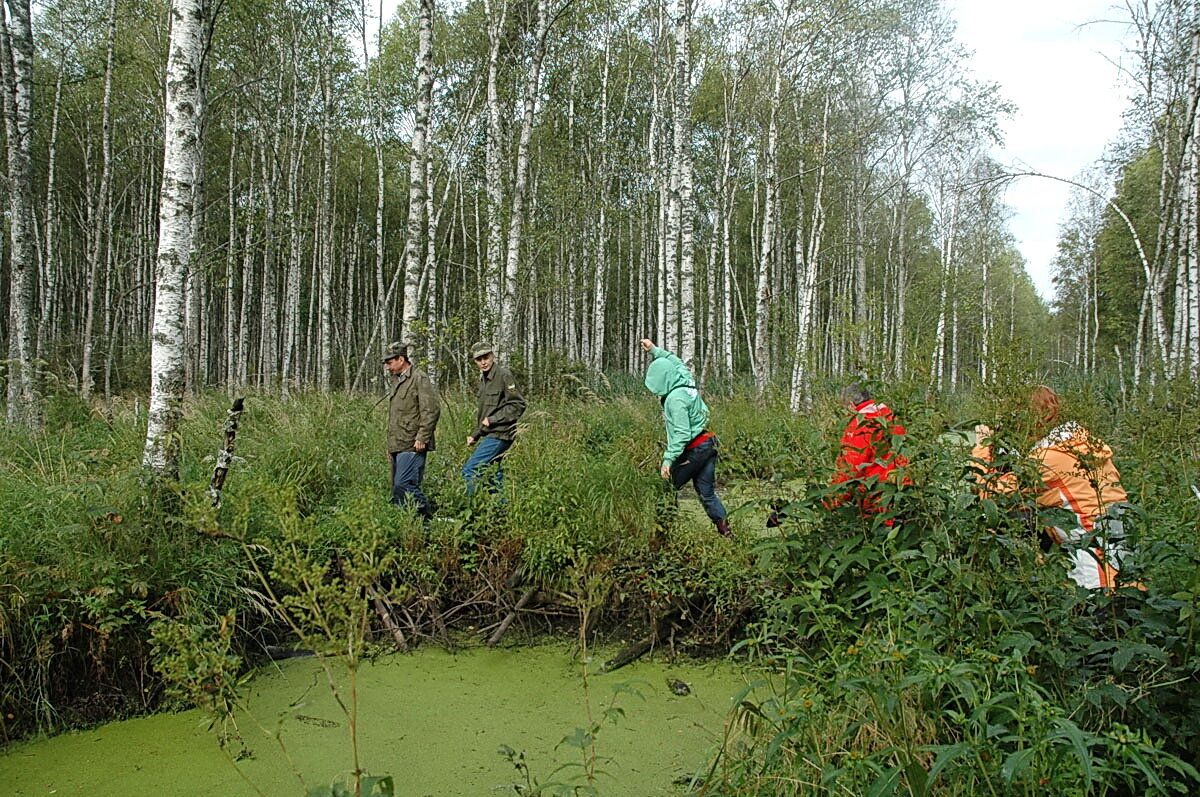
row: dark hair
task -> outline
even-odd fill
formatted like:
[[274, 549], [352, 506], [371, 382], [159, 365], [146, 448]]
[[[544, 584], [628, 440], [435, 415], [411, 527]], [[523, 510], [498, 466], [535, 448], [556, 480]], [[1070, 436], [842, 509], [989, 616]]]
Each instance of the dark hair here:
[[848, 384], [841, 389], [839, 396], [840, 401], [844, 404], [853, 407], [871, 399], [871, 395], [861, 384], [856, 381]]

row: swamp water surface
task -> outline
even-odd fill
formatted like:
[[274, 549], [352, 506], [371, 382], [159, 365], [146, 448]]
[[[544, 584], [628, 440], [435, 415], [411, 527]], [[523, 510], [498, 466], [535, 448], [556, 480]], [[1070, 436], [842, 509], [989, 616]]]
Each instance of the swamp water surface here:
[[[503, 744], [522, 752], [534, 776], [543, 782], [561, 781], [580, 772], [577, 766], [552, 774], [558, 766], [582, 762], [580, 750], [560, 741], [588, 723], [580, 664], [564, 646], [545, 645], [501, 650], [479, 649], [453, 654], [427, 648], [411, 656], [390, 656], [361, 666], [359, 681], [359, 736], [363, 766], [369, 773], [394, 775], [397, 796], [502, 795], [523, 778], [497, 751]], [[298, 797], [305, 793], [275, 741], [244, 716], [238, 720], [250, 757], [233, 764], [220, 749], [204, 714], [189, 711], [135, 719], [12, 746], [0, 755], [0, 795], [88, 795], [96, 797], [177, 797], [254, 794], [247, 778], [267, 796]], [[685, 792], [672, 782], [701, 768], [721, 738], [726, 711], [746, 679], [730, 665], [641, 661], [614, 673], [588, 676], [592, 716], [599, 717], [612, 698], [614, 685], [628, 684], [643, 695], [619, 694], [616, 704], [626, 712], [597, 733], [598, 779], [600, 794], [644, 796]], [[353, 769], [348, 729], [315, 659], [300, 659], [261, 669], [245, 690], [249, 712], [268, 730], [282, 729], [283, 742], [309, 787], [330, 783]], [[675, 695], [667, 682], [678, 679], [691, 686], [688, 695]]]

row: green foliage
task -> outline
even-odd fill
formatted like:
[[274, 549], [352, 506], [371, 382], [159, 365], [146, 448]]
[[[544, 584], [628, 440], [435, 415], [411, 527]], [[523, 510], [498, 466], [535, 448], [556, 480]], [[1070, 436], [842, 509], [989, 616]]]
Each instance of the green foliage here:
[[167, 694], [187, 705], [194, 705], [215, 717], [229, 717], [238, 703], [237, 689], [240, 685], [241, 659], [229, 653], [235, 627], [234, 614], [221, 617], [217, 624], [198, 623], [190, 624], [165, 618], [151, 627], [152, 651], [156, 670], [162, 674], [167, 685]]
[[[420, 595], [419, 611], [436, 614], [463, 604], [481, 607], [456, 613], [459, 627], [492, 622], [478, 596], [492, 596], [507, 583], [571, 592], [592, 581], [597, 622], [635, 618], [658, 601], [684, 596], [701, 612], [736, 605], [747, 587], [726, 541], [715, 537], [707, 520], [679, 510], [655, 472], [662, 435], [660, 410], [652, 398], [544, 404], [528, 413], [507, 463], [506, 494], [466, 496], [459, 471], [474, 409], [465, 397], [448, 400], [426, 474], [426, 490], [439, 507], [439, 519], [425, 528], [412, 514], [388, 504], [388, 465], [383, 450], [384, 410], [364, 397], [301, 395], [288, 402], [253, 394], [248, 396], [234, 464], [219, 511], [211, 507], [205, 490], [228, 401], [215, 393], [192, 400], [187, 408], [178, 516], [146, 501], [139, 461], [145, 422], [126, 401], [93, 410], [76, 403], [58, 416], [64, 425], [38, 437], [0, 428], [10, 458], [0, 466], [0, 620], [0, 662], [15, 676], [0, 683], [5, 735], [51, 730], [152, 708], [163, 698], [201, 702], [201, 692], [219, 699], [242, 663], [261, 658], [264, 643], [290, 645], [336, 654], [326, 641], [367, 624], [355, 655], [387, 635], [360, 604], [346, 605], [336, 595], [370, 586], [393, 604]], [[182, 646], [179, 659], [168, 655], [167, 638]], [[347, 581], [346, 566], [363, 574], [358, 581]]]
[[[656, 472], [663, 422], [656, 401], [608, 394], [540, 402], [524, 418], [501, 495], [466, 496], [459, 472], [472, 413], [467, 399], [449, 399], [425, 481], [440, 518], [429, 525], [389, 504], [382, 413], [368, 398], [299, 396], [287, 403], [251, 395], [223, 505], [214, 511], [205, 494], [209, 454], [219, 439], [226, 399], [207, 395], [188, 406], [180, 513], [172, 519], [146, 501], [137, 462], [143, 424], [129, 405], [62, 410], [62, 427], [37, 437], [0, 429], [11, 456], [0, 468], [0, 611], [4, 709], [9, 735], [152, 707], [165, 697], [229, 715], [245, 666], [267, 640], [313, 649], [345, 679], [389, 637], [372, 613], [371, 596], [445, 617], [459, 631], [486, 626], [512, 604], [487, 598], [517, 588], [558, 596], [559, 623], [578, 621], [582, 648], [607, 627], [644, 630], [661, 617], [675, 617], [693, 649], [736, 650], [763, 669], [763, 685], [742, 695], [722, 750], [704, 783], [725, 793], [793, 793], [795, 788], [863, 793], [1170, 793], [1193, 788], [1200, 751], [1197, 638], [1200, 621], [1200, 502], [1191, 491], [1200, 474], [1189, 447], [1200, 434], [1200, 396], [1185, 382], [1127, 395], [1103, 382], [1059, 384], [1070, 413], [1113, 446], [1136, 512], [1129, 541], [1139, 554], [1123, 571], [1148, 587], [1111, 596], [1083, 593], [1068, 581], [1061, 551], [1039, 552], [1029, 531], [1048, 519], [1021, 514], [1012, 499], [979, 499], [971, 488], [965, 429], [977, 420], [1000, 420], [1019, 435], [1023, 396], [1039, 376], [1003, 348], [995, 354], [993, 388], [926, 406], [919, 386], [877, 386], [910, 431], [902, 445], [912, 485], [879, 485], [884, 514], [870, 518], [822, 505], [842, 417], [828, 391], [817, 390], [812, 410], [799, 416], [740, 397], [713, 400], [713, 426], [721, 441], [720, 490], [734, 518], [735, 541], [717, 537], [695, 503], [664, 487]], [[602, 709], [562, 743], [581, 746], [594, 779], [596, 728], [611, 719]], [[767, 502], [782, 501], [788, 518], [780, 535], [760, 529]], [[546, 775], [541, 786], [598, 787], [572, 772]]]
[[[165, 515], [148, 500], [138, 461], [144, 425], [126, 409], [115, 406], [109, 419], [77, 409], [58, 416], [65, 424], [40, 436], [1, 431], [9, 457], [0, 467], [0, 593], [0, 662], [9, 675], [0, 686], [0, 715], [5, 737], [144, 710], [159, 700], [160, 688], [150, 672], [150, 626], [160, 615], [217, 618], [237, 609], [242, 599], [235, 591], [241, 569], [238, 552]], [[203, 494], [194, 470], [184, 476], [189, 494]]]
[[822, 508], [828, 489], [812, 489], [785, 508], [790, 517], [780, 538], [763, 540], [757, 550], [770, 575], [762, 603], [764, 615], [740, 647], [769, 674], [739, 697], [723, 748], [705, 782], [716, 793], [783, 793], [831, 791], [862, 794], [1021, 794], [1190, 793], [1200, 777], [1191, 764], [1200, 752], [1195, 710], [1195, 579], [1178, 582], [1177, 574], [1195, 571], [1195, 549], [1167, 543], [1149, 523], [1140, 523], [1129, 543], [1142, 555], [1123, 572], [1148, 586], [1109, 595], [1083, 591], [1065, 578], [1069, 564], [1061, 550], [1039, 551], [1028, 530], [1031, 524], [1015, 499], [980, 499], [972, 493], [964, 448], [951, 444], [935, 413], [906, 408], [910, 486], [881, 485], [888, 512], [871, 520]]
[[394, 797], [395, 791], [394, 780], [392, 776], [384, 776], [380, 777], [364, 777], [357, 791], [353, 786], [337, 783], [327, 786], [316, 787], [308, 791], [308, 797]]

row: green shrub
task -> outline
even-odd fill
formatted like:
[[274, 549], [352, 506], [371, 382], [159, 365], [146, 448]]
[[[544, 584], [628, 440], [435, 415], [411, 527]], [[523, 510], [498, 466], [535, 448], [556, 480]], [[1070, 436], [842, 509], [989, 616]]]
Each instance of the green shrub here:
[[[735, 540], [720, 538], [687, 495], [681, 501], [656, 475], [664, 438], [659, 404], [637, 386], [581, 376], [552, 401], [535, 395], [507, 461], [504, 493], [467, 496], [459, 472], [475, 412], [469, 396], [448, 395], [425, 482], [440, 517], [426, 528], [411, 512], [390, 505], [383, 406], [364, 396], [249, 396], [223, 504], [214, 510], [205, 490], [229, 399], [205, 394], [187, 405], [179, 517], [148, 504], [139, 463], [145, 420], [128, 400], [92, 408], [62, 397], [43, 435], [0, 429], [9, 456], [0, 468], [0, 712], [6, 737], [154, 708], [163, 695], [161, 672], [189, 671], [221, 695], [266, 643], [301, 644], [321, 618], [297, 615], [289, 629], [270, 598], [298, 600], [301, 570], [280, 558], [288, 549], [302, 553], [315, 585], [330, 586], [352, 555], [376, 550], [379, 586], [422, 618], [446, 619], [437, 639], [496, 623], [528, 588], [561, 603], [546, 614], [642, 637], [667, 612], [693, 649], [736, 650], [763, 670], [763, 686], [744, 695], [708, 782], [711, 793], [892, 793], [1158, 793], [1194, 789], [1195, 773], [1184, 763], [1200, 760], [1197, 629], [1200, 618], [1200, 502], [1192, 491], [1200, 468], [1190, 450], [1200, 432], [1200, 400], [1193, 385], [1173, 383], [1138, 392], [1060, 384], [1072, 413], [1113, 446], [1133, 502], [1141, 508], [1132, 532], [1137, 555], [1125, 570], [1148, 588], [1117, 596], [1085, 594], [1070, 584], [1059, 552], [1040, 554], [1028, 530], [1039, 524], [1011, 500], [974, 497], [963, 429], [978, 419], [1017, 418], [1030, 377], [1015, 370], [991, 389], [926, 404], [921, 385], [875, 386], [910, 431], [902, 444], [911, 486], [882, 485], [884, 515], [861, 519], [851, 507], [826, 510], [827, 484], [844, 417], [826, 388], [801, 415], [742, 396], [709, 397], [721, 449], [719, 491], [733, 513]], [[782, 499], [789, 518], [779, 534], [761, 528], [767, 502]], [[389, 640], [376, 626], [365, 638]]]
[[1039, 552], [1018, 499], [975, 498], [963, 448], [948, 445], [939, 413], [912, 406], [906, 408], [910, 486], [882, 485], [885, 514], [861, 519], [849, 508], [830, 513], [821, 506], [830, 489], [812, 489], [791, 504], [783, 535], [758, 546], [769, 577], [762, 601], [764, 616], [740, 647], [768, 673], [761, 686], [742, 695], [721, 755], [707, 781], [724, 793], [783, 793], [833, 791], [868, 794], [1018, 794], [1189, 793], [1200, 778], [1188, 762], [1197, 760], [1195, 583], [1183, 586], [1167, 574], [1194, 570], [1194, 551], [1157, 540], [1157, 525], [1142, 523], [1129, 542], [1142, 556], [1125, 574], [1145, 581], [1147, 591], [1128, 588], [1116, 595], [1085, 592], [1066, 579], [1069, 564], [1061, 551]]

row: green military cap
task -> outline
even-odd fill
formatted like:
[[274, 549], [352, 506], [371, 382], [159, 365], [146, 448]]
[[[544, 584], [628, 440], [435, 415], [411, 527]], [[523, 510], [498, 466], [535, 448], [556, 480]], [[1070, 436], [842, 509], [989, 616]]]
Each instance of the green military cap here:
[[471, 346], [471, 355], [473, 359], [478, 359], [494, 351], [493, 347], [490, 343], [484, 342], [477, 342]]
[[387, 345], [381, 358], [383, 362], [399, 357], [403, 357], [408, 358], [408, 347], [402, 342], [396, 341]]

